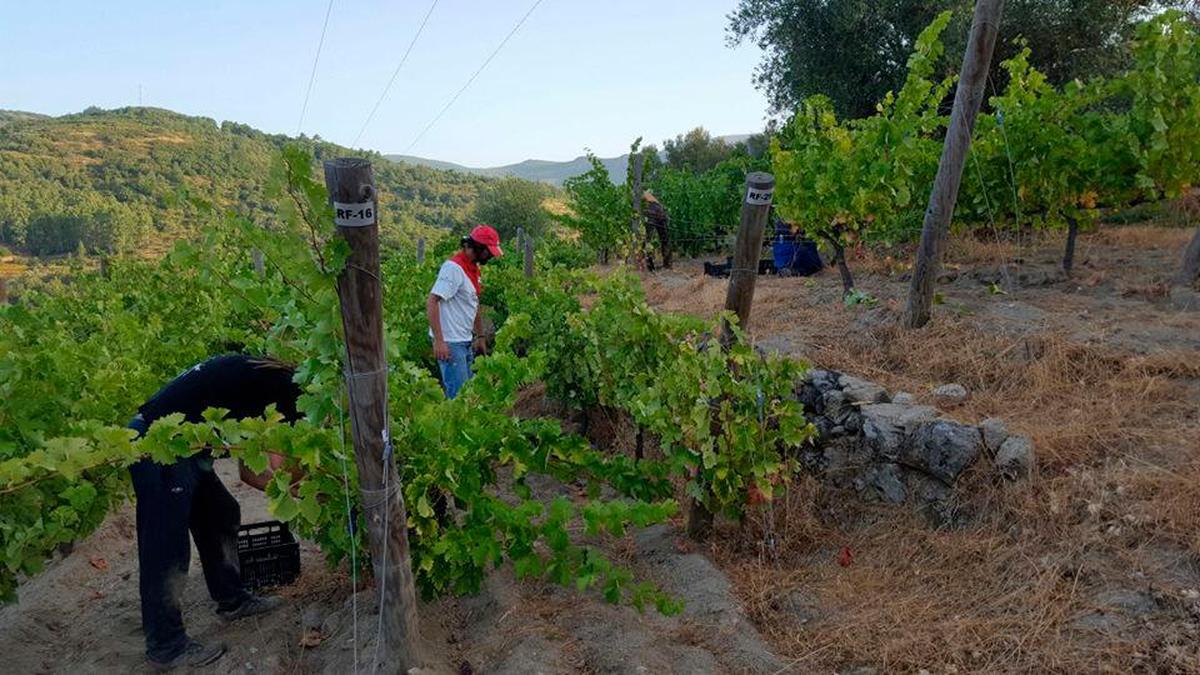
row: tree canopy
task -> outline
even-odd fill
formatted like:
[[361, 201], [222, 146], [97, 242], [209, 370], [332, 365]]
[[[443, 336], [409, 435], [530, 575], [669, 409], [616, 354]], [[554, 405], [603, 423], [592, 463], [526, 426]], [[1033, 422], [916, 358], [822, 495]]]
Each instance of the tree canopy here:
[[679, 134], [675, 138], [664, 141], [664, 148], [667, 166], [677, 170], [684, 170], [694, 173], [703, 173], [733, 155], [734, 147], [720, 138], [715, 138], [703, 127], [697, 127], [684, 134]]
[[[953, 10], [955, 16], [945, 35], [947, 49], [935, 71], [940, 77], [958, 71], [974, 6], [973, 0], [741, 0], [728, 18], [727, 39], [731, 47], [752, 41], [766, 52], [755, 74], [755, 82], [766, 92], [776, 112], [791, 112], [808, 96], [826, 94], [841, 117], [862, 117], [875, 113], [875, 105], [889, 91], [897, 92], [905, 79], [907, 58], [919, 34], [942, 10]], [[1185, 0], [1073, 0], [1065, 2], [1042, 0], [1007, 0], [993, 64], [989, 92], [1001, 90], [1007, 79], [999, 64], [1020, 52], [1016, 38], [1024, 38], [1033, 49], [1033, 65], [1054, 84], [1118, 72], [1129, 64], [1129, 53], [1125, 46], [1138, 19], [1167, 7], [1189, 5]]]
[[473, 221], [490, 225], [496, 229], [504, 240], [515, 238], [518, 228], [523, 228], [530, 237], [541, 237], [551, 220], [550, 215], [541, 205], [550, 192], [547, 186], [518, 178], [507, 177], [492, 182], [482, 189], [471, 215]]

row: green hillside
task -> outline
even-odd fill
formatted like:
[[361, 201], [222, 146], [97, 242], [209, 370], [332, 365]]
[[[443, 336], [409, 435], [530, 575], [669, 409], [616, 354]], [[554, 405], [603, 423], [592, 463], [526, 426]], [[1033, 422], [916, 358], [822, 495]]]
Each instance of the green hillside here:
[[0, 110], [0, 127], [9, 123], [41, 119], [46, 119], [47, 116], [35, 113], [31, 113], [22, 111], [4, 110]]
[[[0, 113], [0, 245], [37, 256], [85, 249], [92, 252], [158, 250], [167, 242], [192, 232], [212, 215], [198, 201], [269, 224], [273, 216], [275, 200], [269, 194], [270, 175], [280, 147], [293, 139], [280, 135], [269, 135], [242, 124], [188, 116], [156, 108], [93, 109], [55, 118], [7, 111]], [[387, 239], [399, 243], [418, 235], [433, 235], [464, 220], [486, 178], [387, 161], [373, 153], [381, 203], [382, 231]], [[318, 158], [349, 154], [349, 150], [318, 140], [302, 138]]]

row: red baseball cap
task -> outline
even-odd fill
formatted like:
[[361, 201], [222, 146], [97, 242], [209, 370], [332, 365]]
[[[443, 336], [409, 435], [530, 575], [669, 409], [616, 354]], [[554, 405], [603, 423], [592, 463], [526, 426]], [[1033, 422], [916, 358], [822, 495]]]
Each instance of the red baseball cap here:
[[470, 233], [469, 237], [476, 242], [486, 246], [493, 257], [501, 257], [503, 253], [500, 247], [500, 238], [498, 232], [490, 226], [486, 225], [477, 225]]

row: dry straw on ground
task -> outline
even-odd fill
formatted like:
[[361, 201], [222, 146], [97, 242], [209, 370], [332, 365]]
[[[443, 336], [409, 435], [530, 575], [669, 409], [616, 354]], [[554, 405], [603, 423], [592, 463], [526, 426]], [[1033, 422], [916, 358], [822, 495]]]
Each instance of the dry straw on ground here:
[[[825, 367], [855, 373], [930, 402], [929, 389], [945, 381], [964, 384], [973, 396], [952, 415], [972, 422], [996, 415], [1036, 441], [1040, 470], [1027, 484], [999, 485], [968, 476], [973, 523], [962, 529], [935, 531], [901, 508], [864, 505], [807, 480], [773, 508], [726, 532], [713, 551], [737, 585], [752, 617], [799, 672], [829, 672], [861, 664], [892, 671], [971, 672], [1200, 672], [1200, 606], [1191, 599], [1200, 584], [1200, 314], [1180, 314], [1150, 297], [1120, 298], [1120, 283], [1110, 288], [1067, 283], [994, 297], [981, 284], [961, 281], [945, 287], [946, 299], [931, 327], [905, 332], [896, 321], [906, 287], [893, 257], [867, 254], [858, 263], [861, 286], [880, 299], [874, 308], [844, 307], [835, 274], [812, 280], [761, 279], [750, 332], [764, 347], [779, 349]], [[1171, 274], [1166, 266], [1191, 232], [1159, 227], [1105, 228], [1080, 239], [1082, 272], [1133, 285]], [[723, 300], [724, 282], [686, 273], [646, 278], [648, 296], [657, 307], [710, 317]], [[957, 238], [950, 250], [950, 268], [1056, 260], [1062, 243], [1058, 237], [1016, 245]], [[1024, 312], [1007, 314], [992, 311], [1002, 301]], [[853, 553], [850, 566], [837, 564], [843, 546]]]

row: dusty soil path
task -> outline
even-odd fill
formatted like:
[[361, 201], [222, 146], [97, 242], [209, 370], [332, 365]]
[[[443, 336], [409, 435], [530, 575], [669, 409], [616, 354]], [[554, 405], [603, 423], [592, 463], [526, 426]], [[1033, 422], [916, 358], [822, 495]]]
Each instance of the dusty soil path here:
[[[606, 545], [617, 556], [688, 603], [684, 615], [670, 618], [607, 604], [598, 597], [547, 584], [516, 582], [507, 568], [494, 573], [479, 596], [424, 604], [421, 609], [423, 637], [440, 673], [619, 673], [776, 672], [784, 666], [744, 616], [727, 578], [707, 557], [683, 548], [671, 526], [662, 525]], [[67, 673], [152, 672], [144, 663], [137, 586], [135, 522], [130, 505], [125, 505], [69, 554], [20, 588], [20, 602], [0, 609], [0, 651], [4, 656], [6, 673]], [[346, 573], [328, 569], [315, 545], [301, 542], [303, 576], [296, 584], [277, 590], [288, 602], [276, 613], [227, 625], [217, 617], [204, 587], [198, 558], [193, 557], [183, 607], [188, 630], [196, 639], [227, 642], [231, 650], [207, 672], [355, 673], [355, 644], [360, 664], [366, 662], [374, 644], [376, 598], [370, 589], [354, 593]], [[270, 519], [262, 494], [238, 482], [232, 461], [218, 460], [218, 472], [242, 505], [244, 523]], [[548, 495], [563, 488], [547, 480], [541, 487]], [[306, 635], [313, 641], [308, 648], [299, 644]]]

